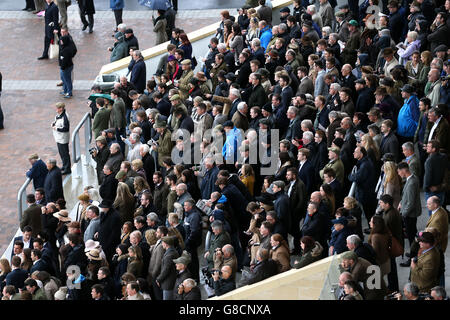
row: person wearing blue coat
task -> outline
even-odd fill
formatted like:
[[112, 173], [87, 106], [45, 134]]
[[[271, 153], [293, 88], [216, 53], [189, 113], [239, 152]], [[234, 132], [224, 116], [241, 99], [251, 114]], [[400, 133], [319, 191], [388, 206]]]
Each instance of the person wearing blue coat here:
[[134, 50], [132, 59], [133, 58], [135, 62], [132, 68], [130, 81], [135, 87], [138, 93], [143, 93], [146, 87], [146, 67], [142, 53], [138, 50]]
[[115, 31], [117, 31], [117, 26], [122, 23], [122, 16], [124, 5], [124, 0], [110, 0], [110, 7], [114, 13], [116, 23], [116, 27]]
[[261, 29], [260, 36], [260, 43], [262, 48], [267, 51], [269, 42], [271, 41], [272, 35], [272, 31], [270, 27], [270, 26], [267, 25], [267, 22], [260, 22], [259, 25], [264, 27]]
[[411, 141], [413, 140], [415, 132], [417, 128], [420, 115], [419, 104], [419, 100], [414, 93], [414, 89], [410, 84], [405, 84], [401, 90], [401, 94], [404, 99], [404, 104], [401, 108], [398, 115], [397, 122], [397, 133], [399, 137], [402, 141], [399, 142]]
[[16, 289], [16, 291], [24, 287], [24, 282], [28, 277], [28, 272], [25, 270], [20, 268], [21, 262], [21, 261], [20, 257], [16, 256], [14, 256], [11, 260], [12, 267], [12, 271], [6, 275], [5, 282], [6, 280], [6, 285], [13, 285]]
[[30, 156], [28, 160], [29, 160], [32, 166], [26, 173], [27, 178], [29, 178], [33, 180], [33, 185], [35, 190], [38, 188], [43, 188], [44, 186], [45, 179], [48, 173], [48, 170], [46, 164], [39, 158], [37, 154], [34, 154]]
[[347, 226], [348, 221], [345, 217], [341, 217], [330, 222], [333, 224], [333, 230], [331, 235], [331, 239], [329, 243], [329, 255], [339, 254], [348, 250], [346, 245], [347, 243], [346, 238], [351, 234], [351, 230]]

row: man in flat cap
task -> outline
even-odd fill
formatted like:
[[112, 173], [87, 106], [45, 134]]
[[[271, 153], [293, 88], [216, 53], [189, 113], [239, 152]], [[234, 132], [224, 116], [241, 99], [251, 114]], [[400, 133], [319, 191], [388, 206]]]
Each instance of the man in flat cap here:
[[186, 59], [181, 62], [181, 66], [183, 71], [182, 75], [178, 83], [175, 83], [175, 86], [179, 89], [179, 93], [182, 101], [184, 101], [188, 98], [189, 94], [189, 88], [190, 90], [189, 84], [192, 79], [193, 79], [194, 75], [193, 71], [191, 67], [191, 61], [190, 59]]
[[32, 166], [26, 173], [27, 178], [29, 178], [33, 180], [33, 184], [35, 191], [37, 188], [41, 188], [44, 186], [44, 182], [46, 177], [48, 173], [48, 170], [43, 160], [41, 160], [37, 154], [33, 154], [28, 157], [29, 162]]

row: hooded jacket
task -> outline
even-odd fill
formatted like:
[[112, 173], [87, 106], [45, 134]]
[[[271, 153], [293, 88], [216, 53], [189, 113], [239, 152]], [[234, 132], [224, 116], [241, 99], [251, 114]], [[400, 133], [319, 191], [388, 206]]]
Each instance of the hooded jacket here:
[[69, 36], [64, 36], [60, 38], [61, 48], [60, 46], [59, 61], [59, 65], [62, 70], [64, 70], [73, 66], [73, 63], [72, 59], [74, 55], [74, 53]]

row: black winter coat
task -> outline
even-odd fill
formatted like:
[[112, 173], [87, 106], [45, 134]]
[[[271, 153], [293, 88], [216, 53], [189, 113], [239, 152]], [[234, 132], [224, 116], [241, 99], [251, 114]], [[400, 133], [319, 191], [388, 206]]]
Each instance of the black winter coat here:
[[53, 30], [59, 30], [59, 10], [57, 6], [54, 2], [47, 6], [47, 7], [45, 11], [45, 17], [44, 15], [45, 25], [45, 36], [48, 38], [52, 39], [54, 34]]
[[46, 177], [44, 182], [44, 186], [45, 194], [47, 202], [55, 202], [60, 198], [64, 198], [62, 180], [62, 176], [61, 171], [59, 167], [55, 166], [48, 173]]
[[252, 273], [251, 273], [250, 277], [241, 282], [242, 285], [250, 285], [266, 279], [277, 274], [278, 272], [278, 267], [277, 263], [273, 260], [269, 259], [264, 261], [259, 261], [255, 266]]
[[60, 40], [61, 45], [60, 46], [60, 50], [58, 59], [61, 70], [64, 70], [74, 65], [72, 59], [74, 55], [73, 48], [73, 46], [71, 45], [69, 36], [62, 36]]
[[135, 86], [138, 93], [143, 93], [146, 87], [146, 67], [145, 63], [143, 59], [140, 59], [134, 63], [133, 67], [131, 71], [131, 77], [130, 82]]
[[108, 212], [100, 214], [100, 222], [98, 234], [98, 240], [100, 243], [106, 256], [109, 262], [114, 253], [116, 247], [120, 242], [121, 229], [122, 225], [120, 216], [114, 208], [110, 208]]
[[99, 190], [100, 195], [103, 200], [109, 200], [113, 202], [115, 201], [117, 190], [118, 182], [117, 178], [116, 180], [113, 172], [112, 174], [105, 176], [103, 182], [100, 187]]
[[95, 9], [94, 0], [78, 0], [78, 4], [79, 6], [80, 12], [86, 15], [93, 14], [97, 13], [95, 11]]

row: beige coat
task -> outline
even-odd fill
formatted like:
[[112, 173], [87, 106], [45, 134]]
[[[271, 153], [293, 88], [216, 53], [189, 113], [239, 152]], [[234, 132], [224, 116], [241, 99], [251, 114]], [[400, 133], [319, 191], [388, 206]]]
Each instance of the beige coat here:
[[449, 226], [448, 216], [447, 212], [441, 207], [435, 213], [430, 216], [428, 221], [426, 225], [426, 227], [432, 227], [436, 228], [439, 232], [440, 236], [438, 240], [438, 244], [444, 253], [445, 253], [447, 247], [448, 241], [448, 224]]
[[184, 72], [179, 80], [179, 87], [180, 97], [182, 101], [185, 101], [189, 96], [189, 89], [190, 89], [188, 85], [191, 80], [193, 79], [194, 75], [193, 71], [191, 70], [182, 71]]
[[432, 287], [438, 285], [439, 281], [438, 282], [440, 259], [440, 255], [438, 250], [435, 246], [432, 249], [420, 255], [418, 259], [417, 263], [415, 267], [411, 267], [411, 282], [415, 283], [419, 288], [419, 292], [429, 293]]

